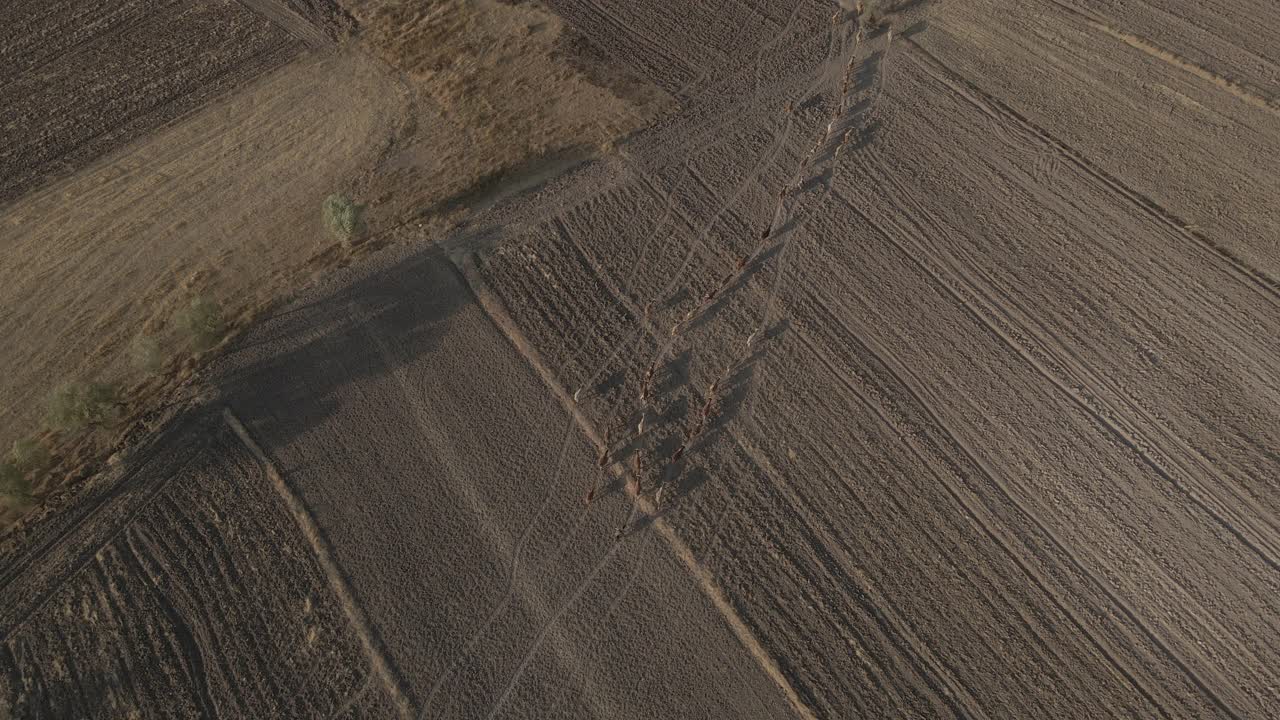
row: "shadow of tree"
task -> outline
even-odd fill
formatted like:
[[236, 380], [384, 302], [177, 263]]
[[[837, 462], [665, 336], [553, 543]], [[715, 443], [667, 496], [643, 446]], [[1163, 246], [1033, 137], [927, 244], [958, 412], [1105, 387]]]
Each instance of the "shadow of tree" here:
[[437, 350], [443, 323], [471, 298], [469, 289], [452, 263], [440, 251], [426, 250], [411, 255], [387, 267], [342, 285], [264, 320], [230, 350], [212, 374], [222, 402], [232, 407], [251, 431], [269, 424], [274, 442], [286, 442], [331, 416], [339, 407], [340, 389], [368, 377], [383, 375]]

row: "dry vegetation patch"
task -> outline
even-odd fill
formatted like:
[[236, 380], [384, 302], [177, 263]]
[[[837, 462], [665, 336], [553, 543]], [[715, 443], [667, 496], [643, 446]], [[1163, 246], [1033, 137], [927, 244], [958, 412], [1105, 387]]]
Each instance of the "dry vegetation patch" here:
[[584, 157], [606, 149], [619, 138], [647, 124], [669, 104], [669, 98], [615, 68], [612, 73], [590, 73], [587, 61], [594, 50], [555, 16], [536, 3], [507, 4], [493, 0], [447, 0], [426, 5], [395, 0], [353, 0], [346, 5], [361, 27], [359, 42], [403, 78], [413, 109], [392, 152], [385, 157], [371, 191], [378, 215], [427, 209], [446, 211], [463, 205], [503, 178], [537, 172], [540, 163], [562, 159], [567, 154]]
[[[328, 270], [380, 245], [453, 223], [485, 192], [514, 175], [536, 174], [545, 161], [588, 156], [648, 122], [664, 107], [665, 98], [632, 83], [624, 94], [596, 84], [569, 61], [564, 23], [532, 2], [513, 6], [490, 1], [422, 3], [364, 0], [336, 5], [325, 18], [353, 18], [358, 26], [336, 49], [308, 52], [171, 126], [134, 141], [61, 181], [22, 196], [0, 210], [7, 260], [0, 269], [0, 333], [22, 341], [0, 344], [0, 448], [22, 437], [38, 437], [56, 451], [51, 471], [33, 483], [36, 500], [93, 469], [91, 459], [118, 445], [140, 418], [187, 380], [195, 366], [193, 355], [214, 349], [259, 314]], [[119, 389], [118, 423], [90, 435], [42, 430], [50, 391], [60, 384], [88, 387], [94, 383]], [[344, 33], [321, 23], [323, 32], [342, 41]]]

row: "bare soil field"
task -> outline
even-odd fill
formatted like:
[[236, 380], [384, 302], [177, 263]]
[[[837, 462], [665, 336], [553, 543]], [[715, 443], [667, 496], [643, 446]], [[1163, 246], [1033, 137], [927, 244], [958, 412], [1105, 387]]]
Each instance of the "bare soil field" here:
[[[1280, 399], [1274, 196], [1280, 128], [1271, 101], [1216, 65], [1189, 72], [1176, 44], [1166, 57], [1105, 29], [1096, 18], [1042, 3], [923, 6], [849, 50], [836, 39], [799, 82], [760, 83], [775, 61], [766, 53], [706, 102], [732, 112], [684, 113], [627, 148], [627, 156], [570, 178], [458, 247], [479, 249], [479, 269], [531, 344], [593, 418], [654, 469], [642, 482], [648, 493], [675, 479], [671, 522], [729, 593], [816, 716], [1119, 717], [1261, 717], [1276, 714], [1277, 556]], [[567, 18], [602, 23], [632, 10], [570, 1], [556, 6]], [[721, 412], [699, 436], [697, 418], [710, 397]], [[1194, 102], [1154, 107], [1168, 88]], [[658, 379], [649, 403], [639, 393], [649, 367]], [[628, 46], [643, 54], [648, 35], [637, 28]], [[794, 27], [820, 47], [822, 29]], [[642, 410], [652, 429], [632, 440]], [[841, 72], [850, 61], [854, 78], [846, 93]], [[823, 82], [816, 98], [803, 90], [810, 79]]]
[[0, 349], [0, 362], [13, 370], [5, 383], [4, 439], [8, 441], [36, 424], [44, 411], [44, 398], [55, 382], [79, 378], [130, 376], [128, 345], [140, 333], [162, 333], [175, 310], [197, 293], [255, 306], [275, 295], [329, 245], [315, 201], [347, 182], [354, 169], [373, 163], [393, 131], [393, 116], [381, 108], [383, 96], [395, 96], [396, 86], [372, 63], [357, 56], [313, 56], [296, 61], [176, 126], [116, 153], [107, 161], [11, 204], [2, 214], [14, 260], [0, 269], [10, 310], [2, 321], [7, 335], [25, 339]]
[[[220, 397], [208, 414], [185, 418], [123, 461], [123, 478], [100, 477], [67, 506], [31, 518], [0, 547], [0, 593], [15, 600], [3, 609], [5, 702], [21, 716], [222, 717], [542, 717], [625, 717], [637, 709], [663, 717], [789, 717], [789, 701], [741, 645], [735, 629], [656, 534], [642, 531], [621, 544], [612, 539], [618, 525], [633, 509], [617, 487], [588, 509], [581, 502], [581, 489], [599, 473], [590, 441], [468, 290], [459, 271], [442, 253], [404, 247], [337, 274], [304, 295], [297, 307], [259, 326], [211, 371]], [[565, 431], [554, 446], [544, 442], [549, 426]]]
[[341, 608], [308, 541], [255, 457], [217, 417], [189, 423], [181, 434], [171, 432], [150, 448], [152, 457], [117, 481], [86, 492], [82, 502], [35, 525], [29, 542], [17, 550], [10, 544], [5, 565], [4, 651], [0, 656], [0, 702], [13, 718], [272, 717], [389, 717], [395, 712], [392, 698], [362, 652], [360, 638]]
[[133, 139], [147, 134], [258, 74], [288, 62], [303, 46], [291, 35], [234, 0], [191, 2], [184, 0], [107, 0], [99, 3], [74, 0], [16, 0], [0, 8], [0, 58], [6, 69], [0, 92], [0, 127], [4, 127], [6, 140], [0, 152], [0, 207], [7, 204], [31, 189], [68, 174]]
[[655, 533], [643, 532], [617, 543], [613, 536], [632, 508], [619, 485], [588, 508], [581, 495], [600, 473], [593, 444], [472, 296], [458, 270], [439, 252], [408, 249], [379, 258], [372, 268], [340, 275], [290, 313], [262, 324], [214, 370], [220, 397], [259, 441], [330, 541], [374, 632], [384, 639], [388, 661], [404, 679], [404, 697], [422, 717], [623, 717], [636, 713], [658, 717], [787, 717], [790, 707], [769, 676], [742, 650], [733, 630]]
[[[564, 717], [1262, 718], [1280, 716], [1280, 256], [1277, 245], [1280, 132], [1273, 36], [1280, 9], [1258, 1], [1240, 9], [1032, 0], [880, 4], [878, 27], [829, 2], [693, 4], [680, 0], [549, 0], [548, 6], [592, 48], [574, 70], [602, 81], [611, 62], [631, 70], [614, 87], [658, 87], [677, 109], [594, 160], [511, 198], [484, 203], [454, 230], [404, 225], [405, 243], [333, 273], [249, 330], [197, 379], [210, 398], [205, 415], [183, 417], [62, 508], [44, 507], [0, 547], [1, 618], [11, 706], [110, 708], [101, 684], [66, 684], [68, 648], [87, 647], [105, 678], [137, 666], [142, 690], [116, 693], [145, 717], [178, 714], [145, 694], [168, 682], [199, 714], [243, 716], [235, 692], [259, 692], [285, 716]], [[224, 653], [248, 653], [265, 668], [310, 629], [295, 610], [264, 643], [235, 631], [217, 648], [200, 633], [216, 597], [242, 627], [271, 626], [290, 598], [315, 596], [325, 656], [346, 659], [337, 687], [320, 689], [294, 659], [269, 689], [207, 669]], [[466, 124], [481, 118], [413, 18], [364, 3], [352, 12], [406, 84], [411, 104], [429, 97]], [[156, 552], [153, 537], [184, 526], [182, 537], [223, 538], [219, 567], [263, 564], [284, 578], [249, 601], [228, 578], [159, 580], [205, 557], [194, 539]], [[75, 619], [111, 602], [111, 586], [150, 599], [137, 613], [105, 612], [102, 628]], [[159, 663], [147, 662], [138, 625], [174, 630]]]
[[[596, 80], [620, 87], [621, 94], [592, 82], [582, 54], [564, 46], [572, 39], [553, 16], [532, 6], [457, 4], [390, 44], [373, 20], [362, 38], [339, 44], [356, 22], [339, 4], [259, 2], [101, 6], [85, 2], [49, 15], [44, 7], [7, 7], [15, 34], [1, 45], [16, 67], [8, 110], [15, 132], [0, 174], [9, 184], [0, 199], [0, 222], [7, 262], [0, 266], [0, 296], [5, 306], [0, 331], [14, 339], [0, 348], [0, 447], [39, 430], [47, 395], [58, 383], [99, 379], [132, 384], [146, 380], [133, 365], [129, 349], [140, 334], [155, 338], [178, 376], [187, 349], [172, 329], [175, 312], [199, 295], [219, 302], [234, 327], [336, 266], [420, 228], [446, 226], [506, 184], [581, 162], [618, 136], [635, 130], [662, 108], [663, 96], [617, 74]], [[338, 191], [364, 202], [371, 237], [359, 249], [343, 248], [322, 226], [321, 201]], [[469, 62], [438, 73], [416, 64], [416, 48], [425, 46]], [[45, 495], [79, 470], [71, 463], [39, 482], [36, 494]], [[61, 25], [68, 14], [100, 29], [90, 38]], [[58, 54], [29, 38], [43, 32], [69, 44]], [[86, 110], [104, 130], [87, 134]], [[219, 43], [233, 45], [244, 61], [234, 59]], [[494, 113], [519, 120], [495, 125]], [[246, 32], [262, 34], [256, 51]], [[351, 8], [364, 20], [367, 3]]]

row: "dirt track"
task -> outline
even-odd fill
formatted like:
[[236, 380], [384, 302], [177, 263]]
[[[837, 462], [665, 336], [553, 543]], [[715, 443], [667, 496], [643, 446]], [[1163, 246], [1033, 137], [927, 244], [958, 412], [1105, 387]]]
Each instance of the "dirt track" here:
[[[588, 78], [582, 54], [564, 46], [575, 38], [556, 17], [537, 7], [459, 1], [414, 22], [383, 19], [369, 7], [400, 7], [398, 0], [363, 2], [361, 17], [375, 24], [358, 40], [339, 41], [351, 19], [330, 0], [262, 0], [206, 3], [188, 1], [141, 6], [80, 2], [51, 15], [42, 7], [21, 3], [0, 12], [18, 35], [0, 35], [0, 56], [17, 69], [0, 121], [16, 129], [0, 155], [0, 232], [8, 262], [0, 265], [0, 333], [23, 340], [0, 346], [0, 448], [38, 432], [48, 393], [59, 383], [95, 379], [132, 384], [142, 379], [128, 352], [135, 337], [149, 335], [169, 358], [184, 352], [183, 339], [171, 332], [173, 314], [196, 294], [221, 302], [229, 318], [266, 306], [350, 257], [320, 222], [320, 202], [332, 192], [344, 192], [372, 206], [366, 218], [377, 243], [391, 243], [404, 225], [439, 227], [513, 176], [536, 177], [554, 167], [577, 164], [617, 137], [644, 125], [664, 104], [660, 93], [634, 82], [625, 87], [626, 73]], [[69, 46], [56, 54], [30, 38], [46, 35]], [[88, 36], [62, 22], [67, 14], [98, 31]], [[439, 70], [437, 55], [455, 59], [456, 65]], [[609, 88], [634, 89], [623, 99]], [[102, 131], [87, 137], [89, 123]]]
[[[914, 5], [895, 20], [894, 32], [865, 33], [818, 1], [781, 9], [732, 4], [703, 14], [674, 1], [553, 0], [563, 18], [678, 99], [681, 110], [606, 158], [486, 215], [436, 249], [407, 248], [340, 275], [256, 330], [208, 377], [309, 513], [367, 626], [365, 642], [390, 669], [365, 714], [389, 713], [397, 693], [421, 717], [1272, 717], [1280, 715], [1280, 436], [1280, 258], [1274, 202], [1280, 146], [1273, 7], [1257, 2], [1233, 19], [1143, 10], [1028, 2]], [[598, 476], [595, 440], [609, 433], [619, 470], [643, 458], [638, 480], [647, 503], [665, 482], [662, 524], [637, 517], [617, 471], [589, 509], [580, 494]], [[0, 577], [6, 594], [54, 579], [49, 609], [77, 598], [76, 574], [33, 569], [18, 546]], [[204, 501], [225, 514], [217, 483], [244, 476], [262, 494], [267, 472], [217, 429], [229, 455]], [[43, 626], [22, 652], [46, 653], [67, 622], [17, 623], [10, 608], [0, 617], [7, 639]], [[140, 503], [125, 525], [165, 522], [172, 504], [132, 490], [119, 501]], [[327, 611], [336, 654], [362, 652], [348, 622]], [[305, 544], [280, 507], [262, 498], [251, 506], [277, 515], [269, 531]], [[306, 560], [285, 572], [300, 585], [324, 583], [322, 568]], [[709, 396], [718, 413], [673, 463]], [[45, 689], [20, 662], [10, 638], [10, 680]], [[639, 438], [641, 379], [651, 363], [656, 377]], [[57, 545], [73, 555], [98, 545], [72, 537]], [[30, 537], [49, 538], [62, 520], [47, 518]], [[586, 427], [564, 409], [575, 392]], [[470, 268], [470, 288], [443, 253]], [[142, 451], [171, 465], [187, 455]], [[137, 548], [146, 530], [122, 533]]]

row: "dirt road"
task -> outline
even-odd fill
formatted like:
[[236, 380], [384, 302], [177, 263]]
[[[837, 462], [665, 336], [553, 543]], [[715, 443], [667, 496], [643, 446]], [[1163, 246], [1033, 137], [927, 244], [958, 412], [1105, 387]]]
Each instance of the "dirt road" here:
[[[1130, 7], [1033, 1], [910, 4], [874, 31], [826, 3], [705, 5], [663, 0], [552, 0], [549, 5], [593, 42], [675, 97], [680, 109], [603, 159], [480, 216], [463, 230], [344, 271], [253, 331], [207, 378], [267, 462], [212, 419], [211, 500], [190, 499], [225, 514], [217, 485], [237, 477], [276, 520], [227, 542], [230, 555], [280, 542], [311, 551], [282, 571], [298, 586], [323, 586], [332, 652], [361, 655], [369, 688], [354, 705], [322, 692], [308, 708], [347, 716], [578, 717], [1262, 718], [1280, 715], [1280, 494], [1280, 262], [1275, 195], [1280, 145], [1273, 7], [1257, 2], [1230, 17], [1154, 3]], [[5, 609], [9, 688], [49, 688], [26, 668], [62, 667], [78, 596], [103, 596], [58, 579], [40, 610]], [[99, 540], [37, 541], [101, 563], [126, 542], [149, 578], [146, 529]], [[37, 569], [28, 545], [8, 550], [0, 579], [7, 594], [72, 574]], [[235, 716], [235, 683], [201, 685], [191, 668], [167, 682]], [[123, 525], [155, 522], [175, 504], [121, 491]], [[179, 628], [203, 611], [198, 601], [167, 614], [159, 601], [149, 615]], [[210, 454], [152, 451], [137, 456], [167, 466]], [[190, 645], [172, 630], [173, 666], [192, 668]], [[155, 477], [185, 477], [186, 469], [154, 467]], [[279, 698], [310, 674], [282, 678]], [[77, 527], [77, 514], [40, 528]]]

